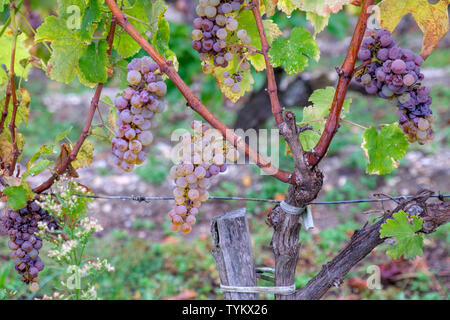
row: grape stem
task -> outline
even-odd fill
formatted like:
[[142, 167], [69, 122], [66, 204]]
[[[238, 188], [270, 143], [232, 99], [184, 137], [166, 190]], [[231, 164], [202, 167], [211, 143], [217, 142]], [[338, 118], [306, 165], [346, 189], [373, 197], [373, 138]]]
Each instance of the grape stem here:
[[[95, 112], [98, 108], [99, 101], [104, 84], [100, 82], [97, 86], [95, 93], [91, 101], [90, 108], [81, 133], [74, 147], [67, 158], [64, 162], [56, 171], [52, 176], [40, 185], [32, 190], [36, 193], [40, 193], [46, 190], [51, 187], [56, 179], [65, 172], [73, 160], [74, 161], [76, 159], [77, 155], [89, 133], [92, 122]], [[107, 38], [108, 47], [107, 53], [109, 57], [111, 54], [113, 43], [116, 26], [116, 22], [113, 16]]]
[[[11, 150], [12, 158], [8, 172], [9, 176], [12, 176], [15, 170], [17, 160], [20, 154], [20, 150], [18, 149], [16, 131], [17, 133], [17, 128], [15, 124], [16, 120], [17, 111], [19, 104], [17, 97], [15, 85], [15, 56], [16, 52], [17, 40], [19, 34], [19, 30], [16, 21], [16, 7], [13, 1], [10, 7], [10, 16], [11, 20], [12, 38], [11, 61], [9, 73], [9, 89], [12, 99], [13, 106], [11, 115], [11, 119], [8, 127], [10, 131], [12, 143], [12, 152]], [[9, 107], [6, 105], [6, 109]]]
[[356, 62], [359, 49], [367, 27], [367, 21], [370, 14], [368, 8], [374, 4], [374, 0], [366, 0], [363, 4], [349, 47], [346, 57], [342, 66], [339, 70], [343, 71], [339, 74], [339, 79], [330, 111], [329, 117], [327, 119], [324, 130], [317, 145], [313, 149], [313, 151], [307, 153], [307, 159], [310, 166], [316, 166], [322, 159], [325, 155], [334, 136], [338, 129], [340, 116], [344, 100], [355, 69], [354, 67]]
[[117, 22], [154, 60], [159, 66], [162, 72], [167, 75], [185, 98], [189, 106], [216, 129], [220, 131], [223, 136], [236, 147], [239, 151], [243, 152], [265, 172], [283, 182], [288, 183], [295, 183], [295, 175], [287, 171], [282, 170], [274, 166], [257, 152], [250, 148], [246, 143], [224, 124], [211, 113], [193, 93], [173, 67], [173, 63], [167, 60], [158, 53], [155, 49], [134, 27], [127, 19], [123, 12], [119, 8], [114, 0], [105, 0]]
[[255, 19], [261, 42], [261, 51], [264, 57], [266, 66], [266, 70], [268, 85], [267, 91], [271, 102], [272, 110], [277, 126], [283, 122], [282, 109], [278, 97], [277, 88], [274, 71], [269, 58], [268, 54], [270, 47], [266, 36], [262, 19], [259, 9], [259, 0], [252, 0], [252, 4], [251, 8]]

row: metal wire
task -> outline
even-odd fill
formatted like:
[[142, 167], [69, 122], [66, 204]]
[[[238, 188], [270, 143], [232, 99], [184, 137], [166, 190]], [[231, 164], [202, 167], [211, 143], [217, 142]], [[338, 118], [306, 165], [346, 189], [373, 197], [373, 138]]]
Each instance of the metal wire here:
[[[152, 201], [163, 200], [174, 200], [174, 196], [153, 196], [149, 197], [145, 196], [133, 196], [97, 195], [91, 195], [75, 194], [76, 196], [97, 199], [122, 200], [129, 200], [148, 203]], [[351, 200], [329, 201], [316, 201], [308, 203], [314, 205], [322, 205], [345, 204], [366, 203], [381, 202], [401, 200], [405, 200], [410, 199], [416, 197], [413, 195], [407, 195], [405, 196], [389, 197], [374, 199], [359, 199]], [[277, 204], [281, 202], [281, 200], [268, 199], [257, 198], [239, 197], [226, 197], [210, 196], [209, 199], [212, 200], [234, 200], [253, 201], [258, 202], [277, 203]], [[429, 197], [442, 199], [445, 198], [450, 198], [450, 194], [441, 194], [439, 195], [432, 195]]]

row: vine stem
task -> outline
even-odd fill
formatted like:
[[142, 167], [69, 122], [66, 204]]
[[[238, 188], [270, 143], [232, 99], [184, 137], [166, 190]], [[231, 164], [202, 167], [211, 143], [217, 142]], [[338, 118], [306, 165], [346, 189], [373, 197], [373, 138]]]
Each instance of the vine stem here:
[[[17, 95], [15, 85], [15, 56], [16, 52], [17, 40], [19, 34], [19, 30], [16, 23], [16, 8], [13, 2], [10, 7], [10, 13], [12, 33], [13, 37], [12, 42], [11, 56], [11, 60], [9, 74], [9, 89], [12, 97], [13, 107], [11, 115], [11, 119], [8, 127], [10, 131], [12, 143], [12, 152], [11, 150], [12, 158], [8, 172], [9, 176], [13, 176], [15, 169], [17, 160], [20, 154], [17, 143], [16, 128], [17, 130], [16, 124], [15, 126], [17, 111], [19, 104], [17, 99]], [[6, 109], [8, 106], [6, 104]]]
[[353, 74], [358, 52], [367, 27], [367, 20], [370, 14], [368, 8], [374, 4], [374, 0], [366, 0], [363, 4], [349, 47], [346, 57], [342, 66], [339, 70], [339, 79], [330, 111], [329, 117], [327, 119], [324, 130], [319, 141], [312, 151], [307, 154], [307, 158], [309, 165], [314, 166], [318, 164], [325, 155], [334, 136], [338, 129], [340, 116], [344, 100]]
[[283, 182], [290, 183], [294, 183], [295, 179], [291, 173], [277, 168], [251, 148], [239, 137], [231, 130], [211, 113], [194, 94], [175, 70], [171, 61], [166, 61], [155, 49], [134, 27], [127, 19], [123, 12], [119, 8], [114, 0], [105, 0], [117, 22], [154, 60], [159, 66], [162, 72], [167, 75], [185, 98], [189, 107], [190, 107], [201, 116], [216, 129], [220, 131], [224, 138], [234, 145], [240, 151], [242, 151], [265, 172]]
[[[97, 109], [101, 94], [104, 84], [100, 82], [97, 86], [95, 93], [91, 101], [90, 108], [84, 125], [81, 133], [74, 147], [70, 153], [68, 157], [64, 162], [50, 178], [37, 187], [32, 190], [36, 193], [40, 193], [46, 190], [51, 187], [56, 179], [66, 171], [71, 162], [76, 159], [77, 155], [89, 133], [93, 118]], [[107, 38], [108, 46], [107, 53], [109, 57], [111, 54], [113, 43], [116, 26], [116, 22], [114, 18], [112, 19], [110, 27]]]
[[268, 85], [267, 91], [271, 102], [272, 110], [277, 126], [278, 125], [283, 122], [282, 111], [279, 100], [277, 90], [277, 86], [274, 71], [269, 59], [268, 53], [270, 48], [266, 35], [261, 15], [259, 9], [259, 0], [252, 0], [252, 10], [260, 37], [261, 43], [261, 51], [264, 57], [266, 66], [266, 70]]

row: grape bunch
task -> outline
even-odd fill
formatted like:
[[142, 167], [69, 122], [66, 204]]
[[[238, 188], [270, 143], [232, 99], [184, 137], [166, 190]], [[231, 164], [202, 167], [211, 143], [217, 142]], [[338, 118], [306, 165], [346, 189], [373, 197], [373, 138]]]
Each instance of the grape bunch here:
[[361, 47], [358, 53], [358, 58], [366, 64], [362, 70], [357, 73], [356, 80], [364, 85], [367, 93], [372, 94], [376, 94], [380, 97], [387, 100], [392, 104], [398, 108], [397, 114], [399, 118], [399, 122], [408, 138], [411, 143], [416, 141], [420, 144], [423, 144], [433, 138], [433, 133], [432, 126], [433, 116], [430, 107], [432, 103], [432, 99], [429, 95], [431, 89], [421, 86], [420, 81], [424, 80], [424, 75], [419, 71], [423, 61], [422, 57], [408, 49], [402, 49], [396, 45], [389, 31], [384, 29], [375, 31], [368, 31], [365, 38], [363, 39]]
[[[239, 69], [244, 72], [250, 70], [250, 64], [247, 58], [247, 54], [254, 54], [256, 48], [251, 45], [252, 40], [245, 29], [239, 29], [239, 24], [236, 17], [239, 12], [245, 5], [245, 0], [199, 0], [199, 4], [196, 8], [196, 13], [200, 16], [193, 20], [194, 29], [192, 32], [192, 47], [199, 52], [203, 71], [207, 74], [212, 73], [215, 67], [219, 67], [226, 68], [231, 60], [236, 56], [239, 62]], [[232, 87], [232, 92], [238, 93], [241, 89], [239, 83], [242, 79], [242, 76], [237, 69], [235, 73], [224, 76], [226, 85]]]
[[114, 156], [114, 163], [126, 172], [132, 171], [135, 165], [141, 164], [145, 160], [148, 149], [153, 140], [153, 135], [151, 131], [156, 125], [156, 119], [155, 115], [164, 111], [165, 105], [162, 99], [165, 95], [167, 91], [167, 86], [163, 80], [161, 71], [157, 63], [151, 58], [145, 55], [145, 57], [133, 59], [128, 65], [128, 69], [127, 80], [130, 86], [124, 90], [122, 95], [115, 99], [114, 104], [117, 109], [117, 128], [115, 132], [116, 136], [112, 139], [112, 152]]
[[212, 129], [206, 124], [197, 121], [193, 121], [191, 126], [195, 133], [186, 132], [181, 138], [181, 147], [179, 151], [180, 162], [172, 167], [169, 173], [174, 182], [175, 186], [173, 192], [175, 200], [175, 207], [170, 211], [168, 215], [171, 222], [170, 227], [170, 231], [177, 232], [180, 230], [184, 233], [189, 233], [196, 221], [196, 217], [202, 202], [205, 202], [209, 197], [208, 189], [210, 185], [209, 179], [227, 170], [227, 160], [233, 162], [237, 161], [239, 155], [237, 150], [227, 142], [225, 142], [219, 132]]
[[45, 210], [40, 207], [35, 201], [27, 203], [27, 206], [19, 210], [8, 210], [7, 215], [0, 218], [0, 233], [9, 236], [8, 246], [11, 251], [10, 256], [14, 261], [16, 271], [22, 276], [22, 281], [30, 285], [30, 290], [35, 291], [39, 288], [38, 281], [38, 273], [43, 270], [44, 265], [39, 256], [39, 251], [42, 247], [42, 238], [35, 233], [39, 232], [38, 223], [42, 222], [46, 224], [49, 230], [58, 230], [59, 226], [56, 220]]

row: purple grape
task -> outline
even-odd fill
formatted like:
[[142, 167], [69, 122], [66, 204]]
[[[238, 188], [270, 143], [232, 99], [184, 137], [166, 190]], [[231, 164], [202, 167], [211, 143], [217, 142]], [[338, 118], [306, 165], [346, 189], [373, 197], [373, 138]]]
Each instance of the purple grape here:
[[366, 60], [370, 59], [371, 55], [371, 54], [370, 50], [363, 48], [362, 47], [358, 53], [358, 59], [363, 60], [361, 61], [366, 61]]
[[388, 58], [389, 54], [389, 50], [385, 48], [381, 49], [377, 52], [377, 58], [382, 61], [386, 61]]
[[393, 60], [398, 59], [401, 57], [402, 53], [402, 49], [394, 46], [395, 47], [390, 48], [389, 51], [389, 59]]
[[399, 59], [393, 61], [391, 66], [392, 72], [397, 73], [395, 74], [400, 74], [404, 73], [406, 69], [406, 65], [404, 61]]

